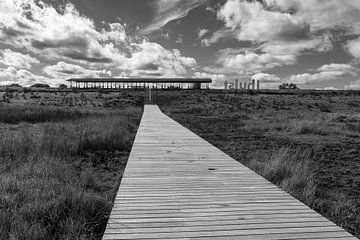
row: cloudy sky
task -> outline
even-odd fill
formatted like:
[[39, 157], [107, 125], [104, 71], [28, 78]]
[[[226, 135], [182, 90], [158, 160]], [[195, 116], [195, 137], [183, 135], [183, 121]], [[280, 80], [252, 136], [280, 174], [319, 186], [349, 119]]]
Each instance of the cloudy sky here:
[[70, 78], [84, 77], [211, 77], [214, 81], [213, 87], [222, 87], [225, 80], [249, 81], [254, 78], [262, 81], [264, 87], [273, 88], [283, 82], [293, 82], [304, 88], [339, 89], [360, 89], [360, 0], [260, 0], [256, 1], [228, 0], [37, 0], [0, 0], [0, 84], [19, 83], [25, 85], [41, 82], [55, 86]]

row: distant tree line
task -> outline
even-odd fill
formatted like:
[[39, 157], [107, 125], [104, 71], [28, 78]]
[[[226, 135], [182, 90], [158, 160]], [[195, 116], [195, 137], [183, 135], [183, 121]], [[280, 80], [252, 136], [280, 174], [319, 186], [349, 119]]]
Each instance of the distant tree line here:
[[[41, 88], [50, 89], [51, 87], [47, 84], [40, 83], [37, 83], [32, 85], [31, 84], [30, 88]], [[13, 88], [24, 88], [23, 86], [17, 83], [13, 83], [15, 84], [11, 84], [6, 87]], [[59, 89], [67, 89], [67, 85], [63, 84], [60, 84], [59, 87]]]
[[294, 90], [299, 89], [296, 84], [290, 83], [291, 84], [287, 83], [282, 83], [284, 84], [279, 85], [279, 89], [284, 90], [282, 89], [287, 89]]

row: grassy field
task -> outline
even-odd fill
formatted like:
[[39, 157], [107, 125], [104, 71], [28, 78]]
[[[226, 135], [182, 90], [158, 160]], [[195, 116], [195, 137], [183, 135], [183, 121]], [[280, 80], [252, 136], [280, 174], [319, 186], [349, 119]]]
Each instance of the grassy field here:
[[[43, 99], [56, 96], [44, 95], [37, 99], [38, 103], [31, 103], [23, 99], [11, 99], [11, 103], [0, 104], [0, 235], [0, 239], [46, 240], [51, 239], [100, 239], [104, 231], [112, 206], [141, 116], [141, 108], [129, 103], [128, 97], [122, 106], [108, 107], [104, 106], [106, 99], [93, 99], [94, 96], [88, 96], [89, 100], [65, 106], [57, 107]], [[95, 100], [98, 106], [84, 106], [89, 105]], [[71, 98], [82, 97], [75, 95]], [[80, 104], [84, 105], [81, 109]]]
[[278, 94], [235, 93], [216, 91], [195, 92], [159, 93], [155, 98], [163, 111], [182, 124], [248, 167], [255, 171], [353, 234], [360, 238], [360, 92], [308, 92], [302, 91], [295, 94]]
[[[144, 92], [128, 90], [117, 93], [96, 92], [88, 93], [13, 93], [9, 99], [10, 103], [0, 103], [0, 239], [97, 239], [101, 238], [127, 159], [140, 118]], [[360, 237], [360, 92], [318, 92], [314, 91], [286, 92], [240, 93], [217, 91], [155, 91], [153, 98], [163, 111], [179, 122], [228, 154], [282, 188], [314, 209], [355, 235]]]

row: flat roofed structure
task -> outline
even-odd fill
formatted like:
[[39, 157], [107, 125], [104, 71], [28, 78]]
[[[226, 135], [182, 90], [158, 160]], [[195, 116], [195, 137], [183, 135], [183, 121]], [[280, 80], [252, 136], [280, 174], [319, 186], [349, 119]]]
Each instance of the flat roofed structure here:
[[208, 78], [78, 78], [76, 79], [71, 79], [67, 80], [70, 84], [71, 89], [72, 88], [90, 89], [93, 88], [117, 89], [138, 88], [168, 89], [178, 88], [181, 89], [201, 89], [203, 86], [207, 88], [212, 81], [212, 79]]

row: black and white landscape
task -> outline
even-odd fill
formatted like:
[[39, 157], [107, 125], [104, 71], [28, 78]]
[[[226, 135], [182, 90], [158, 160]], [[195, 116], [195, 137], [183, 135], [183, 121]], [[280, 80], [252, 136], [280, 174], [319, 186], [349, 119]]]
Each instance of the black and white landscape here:
[[[53, 0], [0, 0], [0, 239], [142, 239], [171, 239], [175, 238], [226, 239], [353, 239], [348, 233], [360, 238], [360, 1], [356, 0]], [[258, 177], [253, 178], [254, 188], [245, 179], [233, 177], [237, 172], [251, 177], [253, 170]], [[275, 195], [276, 186], [285, 191], [284, 195]], [[166, 115], [186, 127], [187, 131], [171, 120], [167, 121]], [[143, 107], [148, 104], [158, 105], [162, 113], [155, 107]], [[171, 215], [174, 211], [184, 214], [180, 217]], [[218, 153], [212, 160], [210, 152]], [[198, 136], [190, 140], [193, 132]], [[172, 166], [170, 159], [178, 161]], [[135, 181], [120, 182], [129, 178]], [[158, 180], [165, 175], [166, 181]]]

